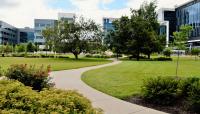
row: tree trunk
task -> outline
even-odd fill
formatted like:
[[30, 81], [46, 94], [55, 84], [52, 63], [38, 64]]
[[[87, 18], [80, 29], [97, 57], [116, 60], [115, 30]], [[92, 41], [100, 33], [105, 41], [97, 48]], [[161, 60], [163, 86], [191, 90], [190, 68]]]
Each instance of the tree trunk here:
[[78, 54], [74, 53], [75, 59], [78, 60]]
[[178, 77], [178, 73], [179, 63], [180, 53], [178, 49], [178, 56], [176, 68], [176, 77]]
[[140, 59], [140, 53], [141, 52], [137, 51], [137, 57], [136, 58], [138, 62]]
[[148, 59], [151, 59], [151, 54], [148, 54]]

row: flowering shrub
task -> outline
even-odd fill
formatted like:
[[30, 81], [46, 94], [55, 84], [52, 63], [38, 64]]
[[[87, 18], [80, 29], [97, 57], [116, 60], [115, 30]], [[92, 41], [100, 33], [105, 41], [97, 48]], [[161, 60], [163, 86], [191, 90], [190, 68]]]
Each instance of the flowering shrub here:
[[21, 83], [17, 81], [13, 80], [1, 80], [0, 83], [0, 113], [3, 114], [55, 114], [98, 114], [102, 113], [98, 111], [92, 107], [91, 102], [80, 94], [76, 92], [72, 91], [64, 91], [55, 89], [43, 90], [39, 92], [33, 90], [29, 87], [25, 86]]
[[45, 70], [43, 66], [42, 66], [38, 69], [35, 68], [35, 66], [29, 66], [29, 67], [25, 64], [26, 65], [20, 64], [22, 65], [11, 65], [11, 67], [7, 70], [6, 75], [9, 79], [12, 79], [17, 80], [24, 84], [24, 85], [32, 87], [34, 90], [38, 90], [40, 91], [44, 88], [48, 88], [52, 86], [53, 86], [53, 84], [48, 82], [50, 81], [49, 74], [50, 70], [50, 66], [48, 66]]

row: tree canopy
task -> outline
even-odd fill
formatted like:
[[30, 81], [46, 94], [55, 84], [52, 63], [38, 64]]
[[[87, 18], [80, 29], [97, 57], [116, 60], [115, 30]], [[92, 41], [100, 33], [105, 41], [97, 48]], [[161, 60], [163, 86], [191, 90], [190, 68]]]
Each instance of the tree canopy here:
[[83, 52], [88, 52], [88, 51], [93, 49], [98, 48], [98, 46], [102, 44], [102, 32], [99, 25], [97, 25], [94, 21], [90, 20], [87, 20], [82, 17], [79, 17], [81, 18], [72, 22], [64, 21], [58, 21], [55, 27], [53, 28], [47, 28], [44, 32], [43, 30], [43, 34], [46, 39], [46, 45], [53, 47], [57, 51], [67, 53], [65, 52], [70, 52], [74, 54], [75, 58], [78, 59], [78, 55]]
[[163, 49], [165, 45], [163, 37], [159, 36], [158, 32], [159, 28], [159, 24], [157, 20], [157, 16], [156, 9], [157, 7], [155, 2], [151, 2], [149, 3], [145, 2], [140, 8], [139, 10], [135, 10], [131, 9], [131, 18], [124, 16], [117, 20], [113, 23], [115, 29], [107, 34], [105, 38], [105, 42], [108, 46], [112, 50], [117, 53], [130, 54], [134, 57], [136, 57], [138, 61], [140, 58], [141, 53], [142, 53], [149, 56], [147, 57], [150, 58], [150, 55], [155, 52], [161, 52]]

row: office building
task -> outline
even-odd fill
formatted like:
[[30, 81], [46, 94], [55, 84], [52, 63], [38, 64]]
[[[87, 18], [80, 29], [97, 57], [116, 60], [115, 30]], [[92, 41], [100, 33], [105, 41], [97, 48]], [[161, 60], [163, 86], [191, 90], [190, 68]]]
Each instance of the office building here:
[[0, 22], [0, 45], [7, 44], [15, 44], [19, 43], [18, 40], [18, 32], [17, 28], [5, 22], [1, 21]]
[[190, 1], [184, 4], [177, 7], [176, 8], [176, 12], [177, 24], [176, 29], [179, 30], [180, 26], [183, 25], [191, 25], [193, 28], [193, 30], [191, 34], [190, 38], [188, 42], [191, 48], [192, 47], [200, 47], [200, 0], [193, 0], [191, 1]]
[[36, 19], [35, 18], [34, 23], [35, 37], [34, 42], [39, 45], [44, 45], [45, 43], [45, 39], [42, 35], [42, 30], [46, 29], [48, 26], [50, 28], [55, 26], [55, 24], [56, 20], [48, 19]]
[[[55, 25], [57, 21], [57, 20], [49, 19], [35, 19], [34, 21], [35, 37], [34, 42], [39, 45], [41, 45], [41, 48], [44, 48], [45, 40], [45, 39], [42, 35], [42, 30], [46, 29], [48, 27], [50, 28], [55, 26]], [[75, 21], [75, 14], [71, 13], [59, 13], [58, 16], [58, 21], [59, 20], [71, 22]]]
[[114, 30], [113, 21], [117, 19], [118, 18], [108, 18], [104, 17], [103, 20], [103, 29], [106, 34], [108, 32]]
[[76, 15], [73, 13], [58, 13], [58, 20], [67, 21], [70, 23], [74, 21], [75, 21]]
[[177, 24], [176, 19], [176, 14], [175, 9], [163, 8], [161, 10], [160, 8], [158, 15], [158, 19], [160, 23], [161, 27], [160, 28], [160, 34], [166, 35], [166, 41], [167, 47], [169, 43], [173, 42], [173, 32], [176, 31], [176, 22]]
[[173, 9], [162, 9], [160, 10], [158, 15], [158, 19], [161, 24], [160, 34], [166, 33], [166, 35], [168, 38], [169, 42], [172, 41], [173, 41], [173, 32], [178, 31], [182, 25], [190, 25], [194, 28], [193, 29], [189, 38], [188, 43], [190, 47], [190, 48], [195, 47], [200, 47], [200, 0], [192, 0], [190, 1], [185, 3], [179, 6], [177, 6]]
[[35, 32], [33, 28], [26, 27], [24, 28], [19, 28], [18, 31], [18, 39], [19, 41], [17, 42], [24, 43], [30, 42], [34, 43], [35, 36]]

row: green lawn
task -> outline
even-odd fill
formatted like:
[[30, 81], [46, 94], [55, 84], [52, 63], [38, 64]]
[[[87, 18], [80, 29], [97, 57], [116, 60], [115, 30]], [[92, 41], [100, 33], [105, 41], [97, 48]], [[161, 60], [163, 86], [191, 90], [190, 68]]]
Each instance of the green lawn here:
[[42, 65], [46, 66], [51, 65], [52, 70], [55, 71], [61, 70], [74, 69], [83, 67], [92, 66], [103, 64], [105, 64], [107, 63], [112, 62], [104, 59], [94, 59], [82, 58], [78, 60], [76, 60], [71, 58], [67, 59], [61, 58], [31, 58], [15, 57], [0, 57], [0, 65], [4, 70], [8, 68], [10, 65], [15, 64], [24, 64], [40, 66]]
[[[125, 99], [123, 98], [129, 97], [133, 95], [139, 94], [141, 91], [141, 87], [143, 83], [143, 80], [150, 77], [161, 76], [175, 76], [175, 74], [176, 60], [170, 62], [146, 61], [138, 61], [140, 62], [134, 61], [124, 61], [120, 64], [115, 66], [108, 67], [95, 70], [89, 71], [83, 74], [82, 80], [88, 84], [89, 85], [103, 92], [118, 98]], [[180, 62], [179, 73], [180, 76], [200, 76], [200, 60], [195, 62], [194, 58], [188, 57], [182, 57]]]

